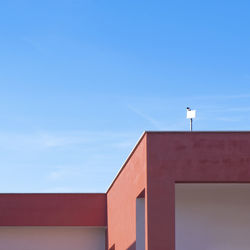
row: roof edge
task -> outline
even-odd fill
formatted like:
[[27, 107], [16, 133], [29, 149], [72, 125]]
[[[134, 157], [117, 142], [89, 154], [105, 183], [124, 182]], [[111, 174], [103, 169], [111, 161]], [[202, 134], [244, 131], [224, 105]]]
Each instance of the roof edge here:
[[128, 156], [120, 169], [117, 174], [114, 178], [107, 190], [106, 193], [107, 194], [111, 189], [115, 182], [118, 178], [122, 172], [128, 162], [135, 152], [137, 148], [140, 144], [141, 142], [148, 132], [146, 131], [144, 131], [140, 137], [136, 144]]
[[239, 131], [235, 130], [216, 130], [204, 131], [202, 130], [198, 131], [200, 130], [192, 131], [173, 131], [175, 130], [171, 131], [157, 131], [151, 130], [153, 131], [146, 131], [144, 132], [148, 134], [153, 133], [151, 134], [156, 133], [165, 133], [169, 134], [174, 133], [189, 133], [187, 134], [192, 133], [190, 134], [195, 133], [250, 133], [250, 130], [237, 130]]

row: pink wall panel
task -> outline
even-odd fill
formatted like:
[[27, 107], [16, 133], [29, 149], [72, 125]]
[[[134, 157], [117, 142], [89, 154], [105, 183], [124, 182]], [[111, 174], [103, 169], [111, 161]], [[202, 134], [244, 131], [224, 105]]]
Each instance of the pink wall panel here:
[[139, 143], [130, 156], [128, 160], [125, 164], [122, 170], [107, 193], [108, 215], [108, 249], [123, 250], [135, 250], [136, 244], [136, 199], [145, 188], [146, 182], [146, 138], [147, 137], [143, 136]]
[[0, 194], [0, 226], [106, 226], [106, 194]]

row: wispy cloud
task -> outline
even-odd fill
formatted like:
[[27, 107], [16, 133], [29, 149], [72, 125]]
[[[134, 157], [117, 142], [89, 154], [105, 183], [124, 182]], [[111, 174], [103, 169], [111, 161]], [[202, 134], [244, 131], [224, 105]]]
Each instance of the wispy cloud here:
[[239, 99], [248, 99], [250, 98], [250, 94], [237, 94], [235, 95], [209, 95], [205, 96], [203, 95], [190, 97], [190, 99], [198, 99], [207, 100], [212, 99], [210, 100], [214, 99], [213, 100], [215, 99], [218, 100], [222, 100]]
[[[20, 173], [26, 173], [22, 178], [18, 177], [25, 187], [30, 186], [30, 190], [35, 190], [35, 192], [72, 192], [78, 190], [89, 191], [106, 190], [94, 187], [103, 187], [108, 186], [114, 175], [119, 169], [129, 153], [132, 149], [139, 136], [137, 133], [131, 132], [124, 133], [108, 131], [78, 131], [54, 132], [50, 131], [23, 133], [6, 131], [0, 133], [0, 165], [3, 176], [11, 176], [11, 172]], [[24, 189], [20, 187], [18, 192]]]
[[162, 124], [157, 120], [151, 116], [145, 113], [134, 107], [130, 105], [127, 105], [128, 108], [140, 117], [147, 121], [157, 129], [162, 129]]
[[249, 112], [250, 111], [250, 107], [234, 107], [236, 108], [230, 108], [226, 110], [229, 112]]
[[135, 133], [124, 133], [104, 131], [99, 132], [91, 131], [80, 131], [58, 132], [40, 132], [28, 133], [8, 132], [10, 131], [0, 133], [0, 146], [1, 148], [17, 150], [19, 149], [23, 150], [27, 149], [30, 150], [39, 149], [62, 148], [64, 147], [85, 145], [99, 143], [104, 141], [109, 142], [110, 145], [125, 145], [129, 146], [134, 140]]
[[78, 168], [70, 166], [66, 167], [65, 166], [63, 167], [57, 167], [47, 175], [47, 180], [50, 181], [61, 181], [65, 179], [66, 178], [71, 178], [75, 176], [77, 176], [80, 171], [80, 168]]
[[218, 117], [215, 119], [219, 121], [230, 122], [238, 122], [242, 119], [235, 117]]
[[240, 107], [220, 107], [219, 105], [215, 106], [216, 105], [213, 105], [209, 106], [200, 106], [199, 108], [199, 112], [200, 114], [205, 113], [234, 113], [238, 112], [242, 113], [246, 112], [250, 112], [250, 107], [246, 106], [242, 107], [238, 106]]
[[57, 187], [53, 187], [39, 190], [38, 192], [41, 193], [77, 193], [77, 192], [74, 188], [67, 186], [55, 186]]

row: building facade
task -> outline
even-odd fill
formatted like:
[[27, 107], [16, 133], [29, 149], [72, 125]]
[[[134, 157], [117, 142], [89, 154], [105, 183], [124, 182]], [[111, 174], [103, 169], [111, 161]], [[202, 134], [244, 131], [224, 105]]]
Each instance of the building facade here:
[[249, 250], [250, 241], [250, 132], [145, 132], [123, 166], [106, 193], [100, 194], [0, 194], [0, 250], [38, 250], [42, 249], [51, 250], [63, 249], [81, 250], [199, 250], [203, 249], [212, 250]]

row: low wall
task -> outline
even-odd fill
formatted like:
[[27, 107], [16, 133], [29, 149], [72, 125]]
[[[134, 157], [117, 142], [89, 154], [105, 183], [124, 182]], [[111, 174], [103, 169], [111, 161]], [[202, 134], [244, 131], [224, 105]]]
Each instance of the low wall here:
[[62, 250], [105, 250], [105, 228], [73, 227], [0, 227], [0, 249], [7, 250]]

